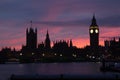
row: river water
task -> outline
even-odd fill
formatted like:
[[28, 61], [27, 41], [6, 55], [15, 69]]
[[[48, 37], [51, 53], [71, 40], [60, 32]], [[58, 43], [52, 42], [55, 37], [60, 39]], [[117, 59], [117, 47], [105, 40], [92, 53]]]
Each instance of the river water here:
[[99, 67], [100, 69], [101, 63], [87, 62], [76, 63], [72, 62], [74, 63], [36, 63], [20, 64], [0, 64], [0, 80], [7, 80], [12, 74], [19, 75], [32, 75], [36, 74], [45, 75], [58, 75], [62, 74], [75, 75], [94, 75], [98, 74], [99, 76], [99, 74], [104, 75], [109, 74], [113, 74], [113, 75], [117, 73], [106, 73], [100, 72]]

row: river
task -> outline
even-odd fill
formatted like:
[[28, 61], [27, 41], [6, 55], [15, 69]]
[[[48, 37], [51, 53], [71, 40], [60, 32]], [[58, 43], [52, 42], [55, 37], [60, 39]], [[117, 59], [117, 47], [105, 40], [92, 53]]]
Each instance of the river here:
[[36, 74], [45, 75], [58, 75], [62, 74], [75, 75], [94, 75], [99, 74], [97, 75], [102, 74], [100, 75], [114, 74], [112, 75], [118, 74], [120, 77], [120, 74], [116, 73], [107, 73], [109, 72], [105, 73], [101, 72], [99, 69], [101, 65], [101, 63], [88, 62], [84, 62], [78, 63], [73, 62], [71, 63], [36, 63], [20, 64], [0, 64], [0, 80], [7, 80], [12, 74], [19, 75], [32, 75]]

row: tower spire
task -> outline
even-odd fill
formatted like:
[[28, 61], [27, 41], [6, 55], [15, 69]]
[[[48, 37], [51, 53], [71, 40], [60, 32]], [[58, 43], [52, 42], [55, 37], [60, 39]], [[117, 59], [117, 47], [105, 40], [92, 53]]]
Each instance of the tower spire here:
[[91, 26], [98, 26], [96, 21], [95, 14], [95, 12], [93, 15], [92, 22]]
[[33, 24], [32, 20], [30, 22], [32, 28], [32, 22]]
[[93, 14], [92, 22], [89, 29], [90, 39], [90, 45], [93, 50], [93, 52], [97, 51], [97, 47], [99, 46], [99, 28], [96, 21], [95, 14]]
[[72, 40], [71, 38], [70, 41], [70, 47], [73, 47]]
[[47, 37], [49, 35], [48, 32], [48, 28], [47, 31]]
[[48, 30], [47, 31], [45, 42], [45, 45], [46, 49], [50, 49], [50, 40]]

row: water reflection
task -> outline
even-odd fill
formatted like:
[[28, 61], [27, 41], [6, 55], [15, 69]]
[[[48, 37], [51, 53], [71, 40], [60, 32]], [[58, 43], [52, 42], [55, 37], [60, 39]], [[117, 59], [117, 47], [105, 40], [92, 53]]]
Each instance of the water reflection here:
[[20, 74], [18, 75], [22, 74], [20, 75], [27, 74], [33, 74], [48, 75], [58, 75], [62, 74], [69, 75], [67, 74], [72, 75], [91, 75], [92, 73], [92, 75], [96, 74], [94, 75], [99, 74], [114, 74], [112, 73], [104, 73], [100, 72], [99, 67], [100, 69], [101, 63], [94, 63], [90, 62], [92, 63], [40, 63], [24, 64], [1, 64], [0, 67], [0, 76], [1, 74], [0, 80], [4, 80], [2, 79], [5, 78], [10, 77], [11, 74]]

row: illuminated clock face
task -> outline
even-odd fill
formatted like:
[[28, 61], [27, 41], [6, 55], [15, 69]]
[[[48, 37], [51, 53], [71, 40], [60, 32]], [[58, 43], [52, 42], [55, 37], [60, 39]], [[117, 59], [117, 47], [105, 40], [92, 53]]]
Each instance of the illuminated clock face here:
[[98, 33], [98, 29], [97, 30], [96, 28], [95, 33]]
[[93, 33], [93, 29], [92, 30], [91, 28], [90, 33]]

